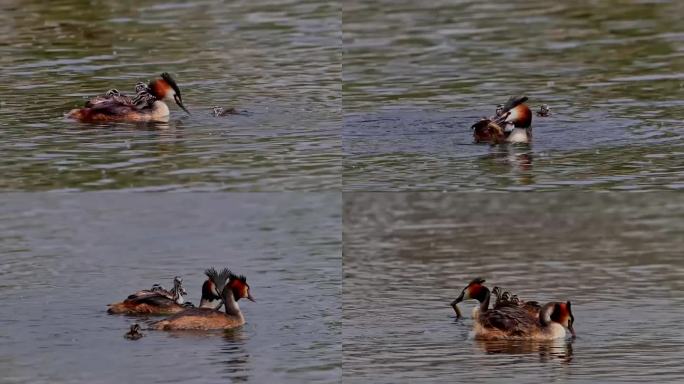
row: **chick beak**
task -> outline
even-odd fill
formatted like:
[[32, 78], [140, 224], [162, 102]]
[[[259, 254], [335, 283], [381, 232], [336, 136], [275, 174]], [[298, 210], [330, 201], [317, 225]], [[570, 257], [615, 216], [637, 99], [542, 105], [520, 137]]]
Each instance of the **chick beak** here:
[[191, 114], [186, 108], [183, 104], [182, 101], [181, 97], [177, 94], [174, 95], [174, 100], [178, 106], [182, 109], [189, 115], [191, 115]]

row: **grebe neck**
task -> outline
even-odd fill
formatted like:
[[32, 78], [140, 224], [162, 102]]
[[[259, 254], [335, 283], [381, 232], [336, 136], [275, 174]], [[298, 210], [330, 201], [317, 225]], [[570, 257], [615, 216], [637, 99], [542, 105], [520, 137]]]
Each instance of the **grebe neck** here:
[[153, 120], [162, 121], [167, 121], [170, 113], [168, 106], [164, 102], [160, 100], [156, 100], [152, 105], [151, 115]]
[[237, 302], [234, 297], [234, 295], [231, 290], [225, 298], [224, 296], [225, 302], [225, 310], [226, 314], [233, 316], [238, 316], [243, 319], [243, 316], [239, 306]]
[[480, 299], [480, 313], [482, 313], [486, 312], [489, 308], [491, 294], [489, 289], [486, 287], [481, 287], [484, 291], [483, 296], [481, 301]]

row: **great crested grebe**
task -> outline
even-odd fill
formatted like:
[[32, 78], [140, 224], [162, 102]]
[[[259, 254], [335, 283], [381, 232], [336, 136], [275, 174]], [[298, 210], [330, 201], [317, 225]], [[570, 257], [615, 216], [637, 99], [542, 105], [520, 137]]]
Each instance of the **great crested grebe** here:
[[537, 301], [524, 301], [507, 291], [495, 286], [491, 292], [488, 288], [482, 284], [486, 281], [481, 278], [475, 278], [463, 289], [461, 293], [451, 304], [459, 318], [462, 317], [458, 308], [457, 304], [463, 301], [471, 299], [476, 300], [480, 302], [480, 306], [474, 308], [472, 317], [476, 318], [478, 313], [489, 309], [489, 304], [492, 293], [496, 299], [492, 307], [494, 309], [510, 306], [519, 307], [527, 311], [534, 317], [538, 317], [541, 307]]
[[496, 115], [488, 118], [483, 118], [471, 127], [475, 141], [479, 143], [484, 142], [494, 144], [502, 143], [506, 142], [511, 143], [530, 143], [532, 136], [532, 131], [531, 126], [532, 118], [532, 114], [529, 108], [524, 103], [529, 99], [525, 96], [512, 96], [505, 105], [497, 107]]
[[237, 302], [240, 298], [245, 298], [251, 301], [255, 301], [250, 292], [250, 288], [244, 276], [238, 276], [234, 274], [227, 269], [225, 269], [213, 279], [213, 283], [218, 287], [223, 287], [221, 297], [225, 305], [225, 313], [219, 311], [214, 309], [198, 308], [189, 309], [152, 324], [153, 328], [163, 330], [209, 330], [230, 329], [240, 326], [246, 322]]
[[144, 334], [140, 332], [140, 328], [139, 324], [136, 323], [132, 325], [131, 324], [130, 331], [123, 336], [127, 339], [132, 340], [137, 340], [143, 337], [145, 335]]
[[538, 309], [536, 302], [524, 302], [503, 297], [507, 291], [501, 294], [502, 298], [493, 308], [489, 308], [491, 294], [489, 289], [483, 285], [484, 279], [478, 278], [473, 280], [451, 304], [458, 314], [457, 304], [462, 301], [471, 299], [479, 301], [480, 305], [473, 310], [474, 332], [477, 339], [489, 340], [506, 339], [531, 340], [548, 340], [565, 337], [565, 328], [569, 329], [574, 339], [575, 335], [573, 326], [574, 320], [570, 301], [564, 302], [551, 302]]
[[506, 306], [501, 308], [488, 310], [479, 314], [478, 318], [474, 320], [474, 328], [475, 338], [482, 340], [498, 340], [502, 339], [517, 340], [552, 340], [566, 337], [566, 328], [570, 331], [572, 338], [576, 337], [573, 326], [574, 318], [571, 308], [571, 301], [566, 302], [551, 302], [544, 305], [540, 311], [539, 317], [532, 316], [529, 312], [518, 306]]
[[[139, 291], [129, 296], [122, 302], [111, 304], [109, 306], [108, 313], [113, 314], [144, 315], [166, 315], [181, 312], [189, 308], [194, 307], [192, 303], [185, 303], [183, 296], [186, 292], [182, 287], [182, 279], [177, 276], [174, 280], [174, 288], [170, 291], [166, 291], [156, 283], [151, 290], [145, 290]], [[207, 308], [218, 309], [222, 305], [219, 292], [211, 281], [213, 275], [218, 274], [213, 268], [204, 272], [209, 277], [203, 284], [200, 305], [201, 308]]]
[[537, 116], [542, 117], [546, 117], [550, 116], [550, 107], [546, 104], [542, 104], [540, 107], [540, 108], [536, 113]]
[[226, 108], [220, 107], [215, 105], [212, 109], [212, 115], [215, 117], [225, 117], [227, 116], [241, 114], [234, 107]]
[[162, 73], [161, 78], [154, 80], [147, 85], [139, 82], [136, 86], [136, 97], [130, 97], [122, 94], [114, 88], [103, 95], [92, 97], [83, 108], [71, 110], [66, 117], [85, 122], [111, 122], [116, 121], [139, 122], [167, 122], [169, 115], [169, 109], [164, 101], [175, 101], [177, 105], [187, 113], [190, 114], [183, 104], [180, 90], [174, 79], [167, 73]]

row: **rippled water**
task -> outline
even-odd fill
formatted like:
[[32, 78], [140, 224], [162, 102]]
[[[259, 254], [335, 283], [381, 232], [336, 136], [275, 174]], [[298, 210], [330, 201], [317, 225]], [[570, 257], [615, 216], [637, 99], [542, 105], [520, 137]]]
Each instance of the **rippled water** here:
[[[343, 369], [344, 383], [455, 382], [679, 382], [684, 374], [680, 359], [684, 350], [684, 336], [681, 331], [684, 266], [680, 253], [684, 245], [684, 199], [678, 194], [508, 194], [504, 197], [469, 194], [412, 194], [346, 193], [344, 198]], [[543, 301], [572, 300], [578, 337], [574, 342], [528, 343], [482, 343], [471, 339], [470, 302], [460, 307], [468, 318], [457, 322], [449, 304], [472, 277], [485, 277], [488, 284], [508, 288], [524, 298]]]
[[[341, 104], [340, 97], [340, 5], [334, 2], [277, 0], [227, 2], [219, 1], [130, 3], [63, 1], [3, 1], [0, 7], [0, 146], [1, 190], [77, 189], [82, 190], [118, 189], [147, 190], [235, 190], [332, 189], [340, 187], [341, 160], [340, 147]], [[163, 125], [92, 125], [63, 121], [63, 113], [83, 104], [85, 98], [112, 88], [130, 92], [136, 82], [149, 80], [165, 71], [172, 73], [181, 88], [184, 102], [193, 115], [188, 117], [175, 106], [171, 106], [171, 122]], [[245, 110], [246, 115], [215, 118], [210, 114], [212, 105]]]
[[[339, 382], [341, 373], [340, 232], [340, 194], [168, 194], [140, 195], [101, 193], [72, 195], [34, 194], [5, 196], [0, 202], [0, 295], [3, 299], [0, 314], [0, 369], [3, 383], [184, 382], [292, 382]], [[229, 333], [169, 333], [149, 330], [143, 339], [133, 342], [122, 338], [131, 323], [142, 320], [106, 314], [106, 304], [120, 300], [132, 292], [158, 282], [169, 288], [173, 275], [182, 275], [191, 302], [198, 303], [204, 268], [225, 266], [246, 275], [257, 302], [241, 303], [247, 324]]]
[[[570, 2], [524, 1], [435, 1], [421, 3], [405, 0], [346, 1], [343, 16], [344, 44], [343, 74], [344, 132], [344, 186], [345, 190], [458, 189], [546, 190], [573, 187], [585, 189], [681, 189], [684, 185], [684, 122], [682, 80], [684, 76], [684, 28], [680, 20], [684, 4], [677, 1], [590, 1]], [[552, 115], [547, 118], [533, 118], [534, 140], [531, 146], [491, 148], [487, 145], [473, 145], [470, 127], [479, 117], [492, 115], [497, 104], [505, 102], [511, 94], [527, 94], [534, 111], [543, 103], [550, 104]]]

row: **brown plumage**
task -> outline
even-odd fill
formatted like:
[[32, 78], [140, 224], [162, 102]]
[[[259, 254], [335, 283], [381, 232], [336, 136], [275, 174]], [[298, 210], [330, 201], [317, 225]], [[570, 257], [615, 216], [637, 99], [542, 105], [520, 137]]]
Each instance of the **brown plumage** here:
[[154, 323], [153, 328], [161, 330], [204, 330], [227, 329], [234, 328], [243, 325], [245, 321], [243, 315], [235, 316], [230, 316], [223, 312], [216, 310], [205, 308], [191, 308], [163, 320]]
[[514, 295], [507, 291], [503, 291], [502, 289], [497, 286], [495, 286], [492, 291], [496, 299], [492, 308], [496, 309], [504, 307], [519, 307], [525, 310], [533, 316], [538, 317], [541, 306], [537, 301], [525, 301], [518, 298], [517, 295]]
[[179, 107], [189, 114], [188, 110], [183, 105], [179, 87], [168, 73], [162, 73], [161, 78], [153, 81], [146, 87], [143, 82], [136, 85], [136, 96], [132, 98], [121, 93], [114, 89], [109, 91], [103, 95], [96, 96], [87, 101], [83, 108], [72, 109], [66, 117], [83, 122], [109, 122], [116, 121], [139, 122], [168, 121], [169, 109], [163, 100], [174, 100]]
[[575, 338], [575, 333], [573, 328], [574, 318], [571, 311], [571, 305], [569, 301], [565, 303], [557, 302], [551, 302], [542, 307], [538, 317], [534, 316], [520, 306], [505, 306], [480, 313], [478, 318], [474, 322], [474, 328], [475, 338], [483, 340], [498, 340], [502, 339], [513, 340], [549, 340], [566, 337], [566, 327]]
[[138, 296], [131, 296], [122, 302], [110, 304], [108, 309], [108, 313], [113, 314], [144, 315], [166, 315], [180, 312], [188, 308], [184, 305], [177, 304], [174, 300], [162, 294], [158, 293], [151, 293]]
[[[531, 128], [532, 114], [530, 110], [524, 103], [528, 98], [525, 96], [512, 96], [504, 106], [497, 108], [497, 114], [488, 118], [483, 118], [471, 126], [475, 142], [480, 143], [484, 142], [492, 144], [497, 144], [505, 142], [528, 142], [531, 138]], [[521, 132], [524, 132], [527, 138], [523, 140]], [[516, 128], [521, 129], [519, 133]]]
[[235, 275], [225, 268], [220, 274], [213, 275], [211, 278], [213, 284], [217, 287], [222, 287], [221, 295], [225, 308], [225, 313], [212, 309], [189, 309], [152, 324], [153, 328], [161, 330], [215, 330], [235, 328], [244, 324], [245, 320], [243, 315], [237, 303], [241, 298], [245, 298], [251, 301], [255, 301], [251, 295], [249, 286], [244, 276], [239, 276]]
[[[458, 312], [456, 305], [460, 302], [466, 300], [476, 300], [481, 303], [473, 312], [475, 338], [487, 340], [506, 339], [546, 340], [564, 337], [566, 327], [575, 336], [573, 327], [574, 319], [569, 301], [565, 303], [555, 302], [549, 303], [542, 307], [536, 302], [525, 302], [520, 300], [514, 295], [495, 287], [492, 292], [484, 285], [485, 279], [477, 278], [469, 283], [452, 303], [452, 307]], [[496, 300], [492, 308], [489, 308], [491, 293], [496, 294]]]
[[[151, 289], [141, 290], [127, 297], [127, 299], [121, 302], [109, 305], [108, 313], [113, 314], [144, 315], [156, 314], [159, 315], [167, 315], [181, 312], [194, 306], [190, 303], [185, 303], [183, 296], [186, 292], [182, 285], [182, 279], [177, 276], [174, 279], [174, 288], [169, 291], [156, 284]], [[213, 281], [218, 274], [213, 267], [204, 271], [208, 278], [202, 285], [202, 293], [199, 308], [206, 308], [217, 309], [221, 307], [222, 303], [219, 293]]]

